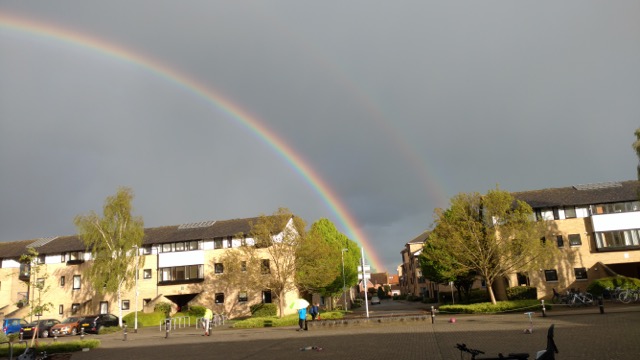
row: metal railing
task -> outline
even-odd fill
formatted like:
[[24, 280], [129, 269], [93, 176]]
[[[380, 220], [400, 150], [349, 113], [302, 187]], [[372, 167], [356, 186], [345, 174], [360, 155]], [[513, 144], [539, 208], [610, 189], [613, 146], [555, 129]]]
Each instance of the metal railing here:
[[181, 316], [183, 317], [166, 318], [168, 319], [161, 320], [159, 326], [159, 330], [162, 331], [164, 326], [165, 330], [167, 330], [167, 325], [169, 330], [171, 328], [175, 329], [185, 327], [189, 327], [191, 326], [190, 321], [190, 317], [188, 316]]

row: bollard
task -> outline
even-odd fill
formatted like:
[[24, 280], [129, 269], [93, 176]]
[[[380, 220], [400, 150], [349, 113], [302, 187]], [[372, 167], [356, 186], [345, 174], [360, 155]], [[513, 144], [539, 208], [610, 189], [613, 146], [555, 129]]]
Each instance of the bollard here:
[[171, 325], [171, 319], [167, 318], [166, 320], [165, 318], [165, 338], [166, 340], [169, 336], [169, 333]]
[[541, 300], [542, 308], [542, 316], [545, 317], [546, 317], [546, 310], [544, 302], [544, 300]]
[[80, 335], [81, 340], [84, 340], [85, 334], [83, 326], [82, 328], [81, 326]]
[[126, 341], [127, 339], [127, 325], [125, 324], [123, 324], [123, 341]]
[[58, 339], [57, 334], [54, 334], [53, 342], [57, 342]]
[[604, 314], [604, 305], [602, 296], [601, 296], [599, 297], [598, 298], [598, 302], [600, 314]]
[[435, 322], [435, 313], [434, 306], [431, 306], [431, 323], [434, 324]]

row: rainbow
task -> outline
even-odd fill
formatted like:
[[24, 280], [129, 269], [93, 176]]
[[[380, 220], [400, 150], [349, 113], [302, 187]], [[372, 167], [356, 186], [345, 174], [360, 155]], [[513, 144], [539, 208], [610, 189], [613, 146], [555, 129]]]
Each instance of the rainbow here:
[[296, 153], [285, 141], [272, 131], [258, 118], [242, 108], [213, 89], [202, 84], [187, 75], [165, 65], [160, 62], [128, 49], [92, 36], [77, 33], [60, 27], [15, 16], [0, 15], [0, 29], [18, 32], [56, 41], [90, 50], [123, 61], [136, 65], [176, 86], [182, 88], [207, 102], [227, 115], [262, 140], [294, 168], [293, 169], [313, 188], [336, 216], [347, 231], [347, 235], [358, 243], [364, 248], [366, 258], [371, 266], [378, 271], [386, 271], [385, 267], [373, 247], [359, 227], [355, 219], [328, 184], [323, 180], [301, 155]]

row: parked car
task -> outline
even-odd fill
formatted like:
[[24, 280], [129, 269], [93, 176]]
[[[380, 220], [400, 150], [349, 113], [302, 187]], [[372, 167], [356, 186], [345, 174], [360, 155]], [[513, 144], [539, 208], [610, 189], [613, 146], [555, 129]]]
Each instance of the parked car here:
[[373, 295], [371, 298], [371, 305], [378, 304], [380, 304], [380, 300], [378, 296], [377, 295]]
[[80, 326], [80, 322], [84, 317], [82, 316], [73, 316], [65, 319], [60, 323], [53, 326], [50, 332], [54, 335], [58, 336], [65, 335], [70, 335], [75, 336], [79, 331]]
[[27, 324], [28, 323], [24, 320], [19, 318], [6, 318], [2, 320], [2, 332], [7, 335], [14, 333], [19, 333], [22, 326], [26, 326]]
[[80, 328], [85, 330], [83, 332], [98, 334], [102, 329], [106, 327], [119, 326], [119, 319], [117, 316], [110, 314], [98, 314], [85, 317], [80, 322]]
[[60, 321], [56, 319], [43, 319], [34, 321], [22, 327], [20, 331], [24, 340], [32, 337], [35, 332], [36, 337], [43, 338], [49, 337], [51, 328], [55, 325], [60, 323]]

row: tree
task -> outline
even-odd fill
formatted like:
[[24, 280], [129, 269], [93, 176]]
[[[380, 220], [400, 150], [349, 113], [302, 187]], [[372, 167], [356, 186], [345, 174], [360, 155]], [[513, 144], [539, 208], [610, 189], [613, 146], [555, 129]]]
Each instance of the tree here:
[[472, 285], [477, 273], [456, 266], [455, 261], [445, 248], [437, 248], [428, 238], [418, 259], [420, 268], [423, 276], [428, 279], [436, 283], [445, 284], [453, 283], [458, 292], [458, 297], [461, 302], [463, 293], [469, 298]]
[[486, 282], [491, 302], [495, 305], [496, 299], [492, 286], [496, 280], [516, 272], [544, 267], [558, 251], [553, 243], [542, 240], [546, 230], [546, 222], [535, 222], [531, 207], [525, 202], [516, 199], [509, 193], [496, 188], [483, 195], [476, 193], [462, 193], [453, 197], [448, 210], [436, 210], [436, 222], [428, 240], [435, 251], [423, 252], [426, 259], [445, 268], [457, 268], [456, 272], [472, 272], [483, 278]]
[[[264, 287], [262, 269], [262, 260], [258, 250], [254, 247], [244, 245], [238, 248], [229, 249], [225, 251], [219, 259], [212, 259], [214, 263], [222, 263], [224, 267], [224, 273], [216, 275], [215, 292], [238, 295], [242, 292], [246, 292], [247, 298], [253, 298], [252, 294], [259, 293]], [[224, 312], [228, 314], [232, 314], [240, 303], [240, 296], [232, 296], [230, 301], [225, 301], [224, 308]], [[234, 238], [242, 239], [245, 234], [237, 234]]]
[[116, 194], [106, 199], [103, 208], [103, 218], [92, 211], [87, 215], [79, 215], [74, 220], [80, 237], [92, 255], [93, 262], [87, 271], [88, 278], [94, 289], [101, 294], [109, 294], [116, 293], [119, 311], [119, 325], [122, 326], [122, 313], [121, 298], [122, 292], [132, 288], [135, 278], [136, 261], [138, 261], [138, 268], [142, 267], [143, 257], [137, 256], [137, 252], [141, 245], [144, 235], [144, 227], [142, 218], [131, 216], [133, 193], [130, 188], [120, 187]]
[[635, 140], [632, 146], [636, 153], [639, 159], [639, 163], [637, 167], [637, 176], [639, 181], [640, 179], [640, 128], [639, 128], [635, 130], [636, 142]]
[[43, 302], [42, 299], [43, 295], [47, 293], [50, 287], [46, 283], [46, 279], [48, 278], [47, 271], [41, 271], [42, 264], [39, 260], [39, 252], [32, 247], [27, 247], [27, 253], [20, 257], [20, 262], [29, 267], [29, 281], [26, 283], [30, 290], [33, 289], [33, 301], [30, 296], [29, 302], [30, 310], [28, 315], [32, 317], [33, 315], [42, 316], [45, 312], [49, 312], [54, 305], [50, 302]]
[[333, 308], [335, 299], [344, 291], [343, 286], [351, 287], [357, 283], [357, 265], [359, 257], [358, 245], [345, 235], [338, 231], [334, 224], [328, 219], [320, 219], [314, 223], [304, 237], [296, 255], [297, 260], [296, 283], [301, 290], [311, 293], [315, 292], [332, 299], [331, 308]]
[[285, 300], [285, 294], [290, 291], [295, 290], [296, 253], [300, 244], [300, 240], [304, 233], [305, 224], [301, 218], [294, 217], [288, 209], [281, 208], [271, 216], [260, 216], [257, 222], [251, 226], [250, 235], [254, 240], [256, 248], [261, 250], [268, 255], [268, 259], [264, 259], [261, 265], [262, 277], [262, 284], [272, 291], [278, 301], [279, 313], [280, 317], [284, 316]]

